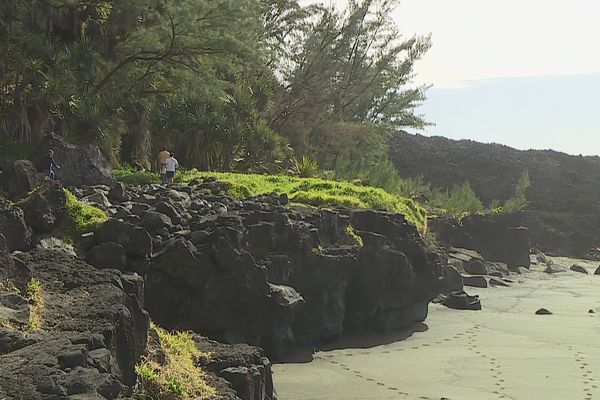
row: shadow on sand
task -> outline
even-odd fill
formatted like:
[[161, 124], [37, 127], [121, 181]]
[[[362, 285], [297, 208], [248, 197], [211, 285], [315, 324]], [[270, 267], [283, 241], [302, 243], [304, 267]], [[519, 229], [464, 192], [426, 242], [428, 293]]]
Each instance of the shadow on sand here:
[[278, 363], [307, 363], [313, 361], [313, 356], [316, 351], [323, 352], [345, 349], [365, 349], [397, 342], [402, 341], [410, 337], [415, 333], [424, 332], [428, 330], [427, 324], [420, 322], [414, 324], [407, 328], [400, 331], [382, 334], [374, 333], [345, 334], [339, 339], [329, 343], [325, 343], [316, 348], [302, 348], [280, 360]]

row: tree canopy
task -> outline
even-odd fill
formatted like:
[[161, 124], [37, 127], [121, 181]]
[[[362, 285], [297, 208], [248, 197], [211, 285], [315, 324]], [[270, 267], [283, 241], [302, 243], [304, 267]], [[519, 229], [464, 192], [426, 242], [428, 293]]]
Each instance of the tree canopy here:
[[0, 135], [4, 140], [33, 141], [50, 129], [72, 140], [97, 143], [115, 161], [135, 162], [149, 167], [157, 149], [165, 144], [176, 151], [184, 164], [206, 170], [278, 171], [304, 156], [312, 157], [322, 169], [331, 170], [341, 177], [362, 177], [391, 186], [398, 174], [387, 159], [387, 139], [396, 129], [424, 127], [427, 121], [415, 113], [426, 88], [412, 85], [413, 65], [430, 47], [429, 37], [404, 36], [389, 17], [398, 0], [351, 0], [343, 11], [319, 5], [302, 6], [295, 0], [6, 0], [0, 3], [0, 109]]

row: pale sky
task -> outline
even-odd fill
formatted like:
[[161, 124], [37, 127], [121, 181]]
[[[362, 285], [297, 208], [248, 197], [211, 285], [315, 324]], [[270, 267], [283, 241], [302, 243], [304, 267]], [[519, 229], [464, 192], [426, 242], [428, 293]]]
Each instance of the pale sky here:
[[[416, 66], [416, 83], [434, 85], [428, 92], [428, 99], [420, 111], [436, 126], [425, 129], [424, 134], [445, 136], [457, 139], [464, 138], [487, 142], [498, 142], [522, 149], [535, 148], [550, 148], [574, 154], [600, 154], [600, 0], [403, 0], [393, 15], [403, 33], [409, 36], [416, 34], [432, 34], [433, 47]], [[348, 0], [325, 0], [320, 3], [344, 5]], [[320, 1], [314, 0], [302, 0], [304, 4]]]
[[[437, 88], [459, 85], [466, 81], [513, 77], [530, 77], [570, 75], [600, 73], [600, 55], [598, 43], [600, 36], [600, 0], [403, 0], [393, 16], [404, 33], [432, 34], [433, 46], [417, 68], [419, 82], [430, 83]], [[337, 1], [342, 5], [345, 0]]]

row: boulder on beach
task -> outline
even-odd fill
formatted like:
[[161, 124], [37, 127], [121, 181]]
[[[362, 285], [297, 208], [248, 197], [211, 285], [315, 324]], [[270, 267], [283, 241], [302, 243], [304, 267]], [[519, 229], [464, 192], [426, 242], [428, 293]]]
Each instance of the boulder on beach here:
[[490, 278], [489, 283], [492, 286], [498, 286], [507, 287], [509, 286], [508, 283], [503, 280], [494, 278]]
[[600, 266], [595, 270], [594, 275], [600, 275]]
[[461, 275], [457, 269], [452, 265], [448, 265], [443, 268], [442, 272], [444, 280], [444, 287], [443, 292], [445, 293], [455, 291], [459, 291], [463, 289], [463, 279]]
[[470, 275], [466, 275], [462, 276], [464, 286], [468, 286], [482, 288], [486, 288], [488, 287], [488, 283], [485, 277], [480, 275], [468, 276]]
[[446, 298], [442, 303], [445, 306], [453, 309], [464, 310], [481, 310], [481, 304], [480, 300], [478, 296], [469, 296], [466, 292], [462, 291], [457, 291], [449, 294]]
[[588, 271], [583, 267], [579, 265], [575, 264], [570, 267], [570, 270], [576, 272], [584, 274], [588, 274]]
[[552, 315], [553, 313], [547, 309], [545, 308], [540, 308], [534, 313], [537, 315]]
[[565, 272], [567, 271], [566, 268], [553, 264], [549, 265], [548, 264], [544, 270], [545, 273], [552, 274], [556, 273]]

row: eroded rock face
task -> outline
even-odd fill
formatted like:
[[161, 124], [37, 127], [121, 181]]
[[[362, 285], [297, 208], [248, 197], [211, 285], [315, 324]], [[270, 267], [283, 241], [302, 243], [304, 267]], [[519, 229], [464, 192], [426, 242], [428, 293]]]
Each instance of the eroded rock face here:
[[530, 264], [530, 254], [529, 232], [527, 228], [523, 226], [522, 214], [489, 214], [487, 215], [472, 215], [464, 218], [460, 221], [450, 218], [438, 218], [430, 221], [429, 228], [433, 231], [440, 242], [448, 246], [470, 249], [474, 250], [481, 254], [486, 260], [506, 263], [510, 269], [516, 270], [520, 267], [528, 268]]
[[38, 248], [28, 253], [19, 253], [19, 260], [31, 268], [35, 277], [40, 282], [43, 305], [38, 311], [41, 327], [26, 334], [17, 329], [7, 328], [0, 329], [0, 397], [36, 399], [63, 398], [77, 395], [81, 398], [113, 399], [127, 395], [135, 381], [134, 366], [145, 349], [149, 319], [147, 313], [142, 310], [135, 292], [142, 289], [123, 284], [124, 276], [116, 270], [98, 270], [77, 259], [65, 252]]
[[9, 251], [19, 250], [24, 251], [29, 249], [31, 244], [31, 229], [26, 225], [24, 214], [22, 210], [7, 203], [3, 203], [0, 197], [0, 233], [4, 235], [6, 245]]
[[26, 224], [35, 230], [34, 231], [41, 233], [48, 232], [55, 228], [66, 213], [66, 195], [60, 182], [47, 182], [37, 189], [30, 195], [15, 204], [23, 210]]
[[53, 148], [55, 152], [55, 158], [61, 169], [57, 170], [57, 178], [67, 186], [75, 186], [96, 185], [100, 184], [112, 186], [116, 181], [113, 172], [112, 167], [109, 162], [101, 152], [97, 146], [89, 144], [80, 146], [68, 142], [63, 138], [52, 132], [44, 137], [39, 154], [44, 155], [49, 148]]
[[[239, 201], [212, 193], [209, 182], [196, 187], [176, 186], [171, 191], [156, 185], [124, 187], [128, 201], [117, 202], [108, 211], [115, 217], [95, 230], [95, 246], [111, 242], [121, 244], [127, 253], [124, 269], [144, 274], [146, 278], [145, 298], [148, 311], [159, 324], [168, 328], [190, 329], [228, 343], [244, 342], [264, 347], [269, 355], [277, 358], [299, 346], [311, 346], [337, 338], [345, 331], [398, 329], [426, 318], [428, 302], [439, 293], [442, 283], [440, 256], [429, 249], [421, 239], [415, 228], [400, 215], [378, 211], [341, 209], [325, 210], [286, 207], [287, 199], [277, 195]], [[143, 229], [151, 240], [140, 240], [135, 252], [127, 250], [125, 238], [130, 238], [132, 229]]]
[[239, 398], [243, 400], [269, 400], [273, 398], [274, 389], [270, 362], [261, 349], [243, 344], [227, 345], [212, 341], [195, 334], [194, 341], [200, 351], [211, 354], [210, 359], [201, 361], [204, 369], [229, 382]]
[[44, 174], [38, 172], [34, 163], [28, 160], [18, 160], [14, 161], [10, 160], [6, 160], [0, 164], [2, 171], [2, 178], [0, 181], [2, 188], [9, 198], [16, 199], [20, 198], [33, 190], [44, 181]]

